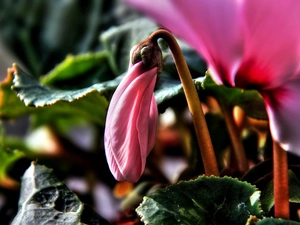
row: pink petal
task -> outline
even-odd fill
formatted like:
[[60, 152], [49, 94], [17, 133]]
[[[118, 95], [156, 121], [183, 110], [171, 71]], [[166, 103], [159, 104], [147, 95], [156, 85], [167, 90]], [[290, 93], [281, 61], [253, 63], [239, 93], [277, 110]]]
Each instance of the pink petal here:
[[299, 33], [300, 23], [300, 2], [296, 0], [283, 0], [275, 2], [271, 0], [200, 0], [196, 1], [190, 0], [181, 1], [177, 0], [123, 0], [142, 11], [154, 19], [160, 24], [187, 42], [199, 52], [208, 63], [215, 81], [226, 85], [249, 89], [256, 89], [260, 91], [266, 103], [270, 122], [271, 131], [275, 139], [281, 142], [285, 149], [300, 155], [300, 150], [296, 149], [300, 146], [298, 126], [300, 122], [300, 107], [298, 103], [300, 70], [300, 37]]
[[146, 158], [154, 145], [155, 139], [158, 113], [155, 99], [153, 93], [156, 81], [157, 68], [154, 68], [148, 71], [144, 71], [142, 63], [141, 62], [129, 67], [128, 73], [124, 78], [116, 90], [113, 96], [107, 113], [105, 133], [105, 149], [108, 163], [113, 174], [117, 180], [126, 180], [132, 182], [136, 182], [144, 171], [146, 162]]
[[234, 76], [239, 65], [241, 57], [243, 53], [243, 37], [241, 28], [242, 24], [241, 14], [242, 4], [242, 0], [197, 0], [199, 1], [189, 0], [182, 1], [172, 0], [123, 0], [126, 2], [150, 16], [157, 22], [184, 40], [196, 49], [205, 59], [208, 63], [213, 73], [214, 79], [217, 83], [234, 84]]
[[244, 5], [245, 46], [245, 52], [243, 61], [241, 68], [236, 77], [235, 84], [239, 87], [253, 87], [261, 89], [272, 89], [282, 85], [287, 80], [293, 77], [294, 75], [299, 76], [300, 68], [299, 64], [300, 56], [300, 37], [299, 33], [300, 23], [300, 1], [296, 0], [291, 0], [277, 1], [276, 4], [271, 0], [261, 0], [259, 1], [247, 0]]
[[300, 128], [300, 106], [299, 102], [300, 90], [300, 79], [288, 82], [284, 88], [279, 88], [272, 91], [266, 91], [261, 93], [264, 98], [267, 108], [270, 123], [270, 127], [273, 138], [281, 143], [281, 145], [284, 149], [300, 156]]

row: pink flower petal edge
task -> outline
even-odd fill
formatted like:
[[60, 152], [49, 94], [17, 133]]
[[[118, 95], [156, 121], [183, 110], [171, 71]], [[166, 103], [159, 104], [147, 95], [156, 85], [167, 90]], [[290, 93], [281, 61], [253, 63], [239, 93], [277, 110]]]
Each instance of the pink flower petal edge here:
[[264, 99], [269, 117], [271, 133], [274, 139], [280, 142], [284, 149], [300, 155], [300, 128], [298, 130], [300, 110], [298, 100], [300, 85], [300, 36], [298, 31], [300, 26], [300, 2], [296, 0], [278, 0], [275, 5], [273, 0], [232, 0], [228, 1], [220, 0], [200, 0], [196, 1], [190, 0], [183, 1], [171, 0], [142, 0], [122, 0], [153, 18], [156, 22], [177, 35], [196, 49], [207, 62], [213, 78], [217, 83], [247, 89], [256, 89], [261, 93]]
[[232, 0], [228, 1], [216, 0], [187, 0], [183, 1], [171, 0], [142, 0], [122, 0], [137, 9], [145, 13], [155, 20], [158, 24], [169, 30], [195, 48], [207, 61], [214, 77], [214, 80], [219, 84], [224, 83], [233, 85], [233, 77], [240, 62], [243, 51], [242, 39], [243, 37], [241, 28], [242, 22], [240, 19], [241, 9], [240, 0]]
[[300, 90], [300, 80], [296, 81], [289, 82], [282, 88], [275, 89], [273, 92], [268, 91], [266, 92], [260, 92], [264, 98], [267, 108], [268, 116], [269, 114], [270, 127], [272, 135], [276, 140], [280, 140], [281, 146], [286, 150], [298, 155], [300, 155], [300, 140], [299, 136], [300, 118], [300, 106], [299, 102]]
[[120, 181], [125, 180], [131, 182], [136, 182], [140, 177], [144, 171], [147, 157], [154, 145], [156, 136], [158, 114], [156, 102], [153, 94], [156, 81], [157, 67], [144, 72], [142, 61], [134, 65], [130, 65], [128, 72], [117, 88], [111, 100], [107, 114], [105, 132], [105, 151], [110, 170], [116, 179]]

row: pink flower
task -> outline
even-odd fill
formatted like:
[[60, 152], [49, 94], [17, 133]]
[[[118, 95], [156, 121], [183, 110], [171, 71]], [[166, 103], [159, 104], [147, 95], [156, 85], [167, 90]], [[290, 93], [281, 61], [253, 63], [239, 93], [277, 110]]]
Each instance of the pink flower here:
[[146, 164], [146, 159], [154, 144], [156, 135], [158, 112], [155, 98], [153, 93], [156, 81], [156, 77], [158, 68], [156, 67], [149, 70], [145, 70], [142, 61], [133, 65], [130, 63], [128, 72], [119, 85], [112, 97], [107, 114], [105, 130], [105, 151], [110, 170], [116, 179], [120, 181], [125, 180], [131, 182], [135, 182], [139, 179], [143, 172]]
[[180, 37], [196, 49], [207, 62], [212, 73], [213, 78], [217, 83], [235, 87], [258, 90], [265, 101], [270, 123], [270, 127], [273, 138], [281, 143], [284, 149], [300, 155], [300, 37], [299, 33], [300, 23], [300, 2], [296, 0], [280, 0], [275, 2], [271, 0], [262, 0], [258, 1], [252, 0], [187, 0], [183, 1], [173, 0], [123, 0], [147, 14], [164, 27]]

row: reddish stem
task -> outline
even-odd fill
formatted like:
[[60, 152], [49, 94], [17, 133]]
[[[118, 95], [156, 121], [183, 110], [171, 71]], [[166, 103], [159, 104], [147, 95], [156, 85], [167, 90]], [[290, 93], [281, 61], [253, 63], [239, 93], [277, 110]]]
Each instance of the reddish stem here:
[[241, 173], [245, 173], [249, 168], [244, 148], [239, 130], [235, 123], [232, 113], [233, 113], [233, 108], [231, 107], [225, 106], [224, 104], [220, 103], [220, 104], [222, 108], [222, 112], [224, 117], [230, 137], [233, 151], [233, 153], [236, 159], [238, 164], [238, 168]]
[[273, 141], [273, 159], [274, 193], [274, 216], [277, 218], [289, 219], [290, 215], [289, 204], [289, 192], [288, 173], [287, 152], [281, 148], [277, 141]]

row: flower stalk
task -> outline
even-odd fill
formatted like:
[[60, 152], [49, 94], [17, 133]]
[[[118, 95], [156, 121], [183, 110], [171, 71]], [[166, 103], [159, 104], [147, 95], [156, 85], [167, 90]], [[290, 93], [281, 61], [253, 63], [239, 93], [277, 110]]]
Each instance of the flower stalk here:
[[219, 176], [219, 172], [215, 155], [211, 139], [205, 119], [198, 94], [193, 81], [189, 70], [186, 62], [179, 46], [176, 40], [173, 35], [169, 32], [165, 30], [159, 30], [150, 35], [149, 39], [153, 42], [157, 43], [158, 38], [162, 38], [167, 43], [171, 51], [183, 88], [186, 97], [189, 110], [191, 114], [200, 150], [206, 175], [212, 175]]
[[290, 219], [289, 200], [289, 192], [288, 173], [287, 152], [281, 148], [278, 142], [277, 141], [273, 141], [273, 163], [274, 197], [274, 216], [277, 218]]
[[236, 124], [233, 117], [233, 109], [231, 106], [227, 106], [223, 103], [220, 102], [221, 107], [225, 122], [226, 122], [227, 128], [230, 136], [233, 153], [237, 161], [238, 165], [238, 169], [243, 175], [249, 168], [244, 148], [243, 144], [241, 140], [240, 133]]

